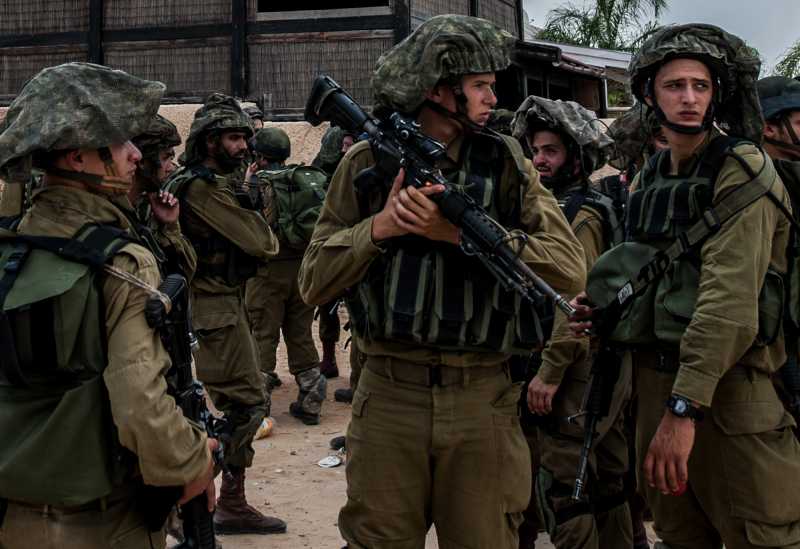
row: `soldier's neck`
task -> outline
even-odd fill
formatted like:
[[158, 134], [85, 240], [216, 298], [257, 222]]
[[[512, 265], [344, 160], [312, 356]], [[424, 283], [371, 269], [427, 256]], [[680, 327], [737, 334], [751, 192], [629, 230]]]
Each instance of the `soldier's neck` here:
[[457, 122], [442, 115], [429, 108], [423, 106], [417, 118], [417, 122], [421, 125], [422, 132], [446, 146], [455, 139], [462, 133], [462, 128]]
[[692, 161], [696, 154], [698, 149], [705, 143], [710, 133], [707, 131], [694, 135], [678, 133], [664, 126], [663, 130], [670, 147], [670, 159], [671, 163], [670, 170], [670, 175], [679, 175], [686, 165]]

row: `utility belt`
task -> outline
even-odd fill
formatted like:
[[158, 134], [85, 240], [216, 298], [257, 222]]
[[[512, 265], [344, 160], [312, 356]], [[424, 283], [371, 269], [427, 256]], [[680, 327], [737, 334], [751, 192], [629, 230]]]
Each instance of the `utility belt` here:
[[79, 505], [57, 505], [37, 503], [33, 503], [15, 500], [8, 500], [0, 498], [0, 527], [1, 527], [5, 512], [9, 506], [15, 506], [34, 510], [39, 514], [44, 516], [51, 515], [69, 515], [87, 512], [105, 512], [111, 507], [122, 501], [135, 498], [139, 489], [137, 486], [130, 484], [115, 487], [111, 494]]
[[365, 368], [376, 375], [393, 381], [428, 387], [446, 387], [456, 385], [462, 385], [466, 387], [472, 382], [490, 378], [503, 374], [508, 374], [508, 368], [505, 363], [484, 367], [454, 367], [437, 364], [426, 365], [389, 357], [373, 357], [369, 356], [366, 361]]

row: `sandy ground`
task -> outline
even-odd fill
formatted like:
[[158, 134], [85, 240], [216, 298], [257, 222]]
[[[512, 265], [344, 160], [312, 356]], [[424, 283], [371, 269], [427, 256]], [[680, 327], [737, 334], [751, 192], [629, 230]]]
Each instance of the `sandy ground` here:
[[[322, 423], [317, 426], [306, 426], [288, 414], [289, 403], [296, 397], [296, 386], [288, 371], [285, 347], [281, 342], [278, 359], [278, 372], [284, 384], [273, 392], [272, 415], [277, 422], [271, 437], [254, 442], [256, 455], [253, 467], [247, 471], [246, 490], [250, 503], [266, 514], [280, 517], [288, 523], [288, 530], [286, 534], [264, 536], [248, 535], [219, 537], [225, 549], [245, 549], [267, 547], [274, 549], [323, 549], [338, 548], [344, 545], [337, 528], [337, 515], [346, 498], [345, 466], [325, 469], [316, 465], [319, 460], [335, 453], [328, 446], [331, 438], [345, 433], [350, 416], [350, 406], [333, 401], [334, 389], [348, 387], [349, 365], [348, 350], [342, 350], [343, 340], [337, 345], [337, 359], [341, 377], [329, 381], [327, 401], [324, 405]], [[553, 548], [544, 534], [536, 544], [537, 549]], [[438, 548], [433, 530], [429, 535], [426, 549]], [[314, 336], [320, 354], [321, 350], [314, 326]], [[341, 309], [342, 325], [346, 319], [346, 313]]]

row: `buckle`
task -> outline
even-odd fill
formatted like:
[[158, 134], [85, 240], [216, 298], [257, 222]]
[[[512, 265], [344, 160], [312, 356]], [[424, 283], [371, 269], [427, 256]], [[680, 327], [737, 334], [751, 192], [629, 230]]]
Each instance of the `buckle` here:
[[15, 250], [10, 254], [7, 262], [4, 268], [5, 272], [10, 273], [17, 273], [21, 266], [23, 260], [27, 254], [27, 250]]
[[708, 228], [712, 232], [718, 231], [721, 226], [720, 220], [716, 212], [713, 208], [709, 207], [703, 213], [702, 218]]

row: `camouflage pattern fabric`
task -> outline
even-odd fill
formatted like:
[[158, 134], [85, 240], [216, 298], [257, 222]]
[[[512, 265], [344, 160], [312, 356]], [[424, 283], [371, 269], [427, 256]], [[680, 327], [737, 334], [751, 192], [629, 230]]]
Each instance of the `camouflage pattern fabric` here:
[[699, 59], [708, 65], [719, 79], [723, 89], [722, 102], [716, 106], [715, 118], [730, 135], [746, 138], [756, 143], [761, 141], [764, 121], [758, 98], [756, 86], [761, 64], [757, 51], [746, 44], [742, 39], [715, 26], [706, 24], [669, 25], [653, 34], [631, 60], [629, 70], [633, 92], [640, 101], [644, 102], [644, 87], [647, 81], [664, 62], [674, 58], [687, 57]]
[[583, 155], [590, 165], [585, 166], [586, 171], [594, 171], [605, 163], [608, 153], [609, 146], [613, 144], [613, 140], [603, 131], [603, 125], [599, 122], [595, 113], [572, 101], [553, 100], [537, 96], [529, 96], [518, 109], [512, 123], [513, 136], [519, 139], [523, 138], [531, 129], [540, 127], [564, 133], [573, 139], [582, 150]]
[[510, 65], [510, 52], [516, 40], [512, 35], [483, 19], [459, 15], [441, 15], [428, 20], [404, 40], [380, 57], [372, 81], [376, 106], [405, 113], [412, 113], [423, 104], [425, 91], [431, 90], [441, 79], [469, 74], [491, 73], [505, 69]]
[[331, 175], [343, 156], [341, 151], [344, 138], [347, 132], [338, 126], [332, 126], [327, 129], [322, 138], [320, 150], [312, 162], [313, 166], [321, 168]]
[[256, 133], [250, 142], [255, 151], [270, 159], [279, 160], [286, 160], [291, 154], [291, 143], [288, 134], [283, 130], [277, 127], [265, 127]]
[[486, 127], [495, 131], [508, 135], [512, 135], [512, 124], [515, 112], [507, 109], [497, 109], [491, 111]]
[[156, 114], [154, 118], [146, 130], [142, 133], [132, 138], [133, 143], [142, 152], [143, 156], [147, 156], [151, 153], [156, 153], [162, 149], [175, 147], [181, 144], [181, 138], [175, 125], [160, 114]]
[[265, 117], [264, 118], [264, 114], [258, 106], [253, 105], [249, 105], [242, 108], [243, 112], [249, 116], [251, 120], [258, 119], [263, 121]]
[[637, 103], [609, 126], [608, 134], [614, 141], [613, 157], [609, 159], [609, 164], [620, 170], [625, 170], [632, 163], [641, 159], [643, 152], [646, 148], [649, 141], [660, 127], [660, 125], [653, 112], [643, 103]]
[[187, 141], [184, 156], [184, 164], [188, 166], [198, 163], [204, 159], [197, 145], [198, 139], [214, 130], [239, 131], [246, 133], [248, 138], [253, 135], [253, 128], [249, 116], [245, 114], [237, 101], [229, 96], [215, 92], [208, 97], [204, 105], [196, 111]]
[[[27, 83], [10, 107], [0, 127], [0, 174], [7, 178], [10, 170], [16, 172], [20, 164], [29, 164], [26, 160], [35, 151], [83, 148], [94, 149], [124, 142], [145, 131], [156, 114], [165, 88], [163, 83], [141, 79], [121, 71], [88, 63], [69, 63], [43, 69]], [[9, 177], [16, 180], [21, 174], [15, 172], [15, 177]]]

